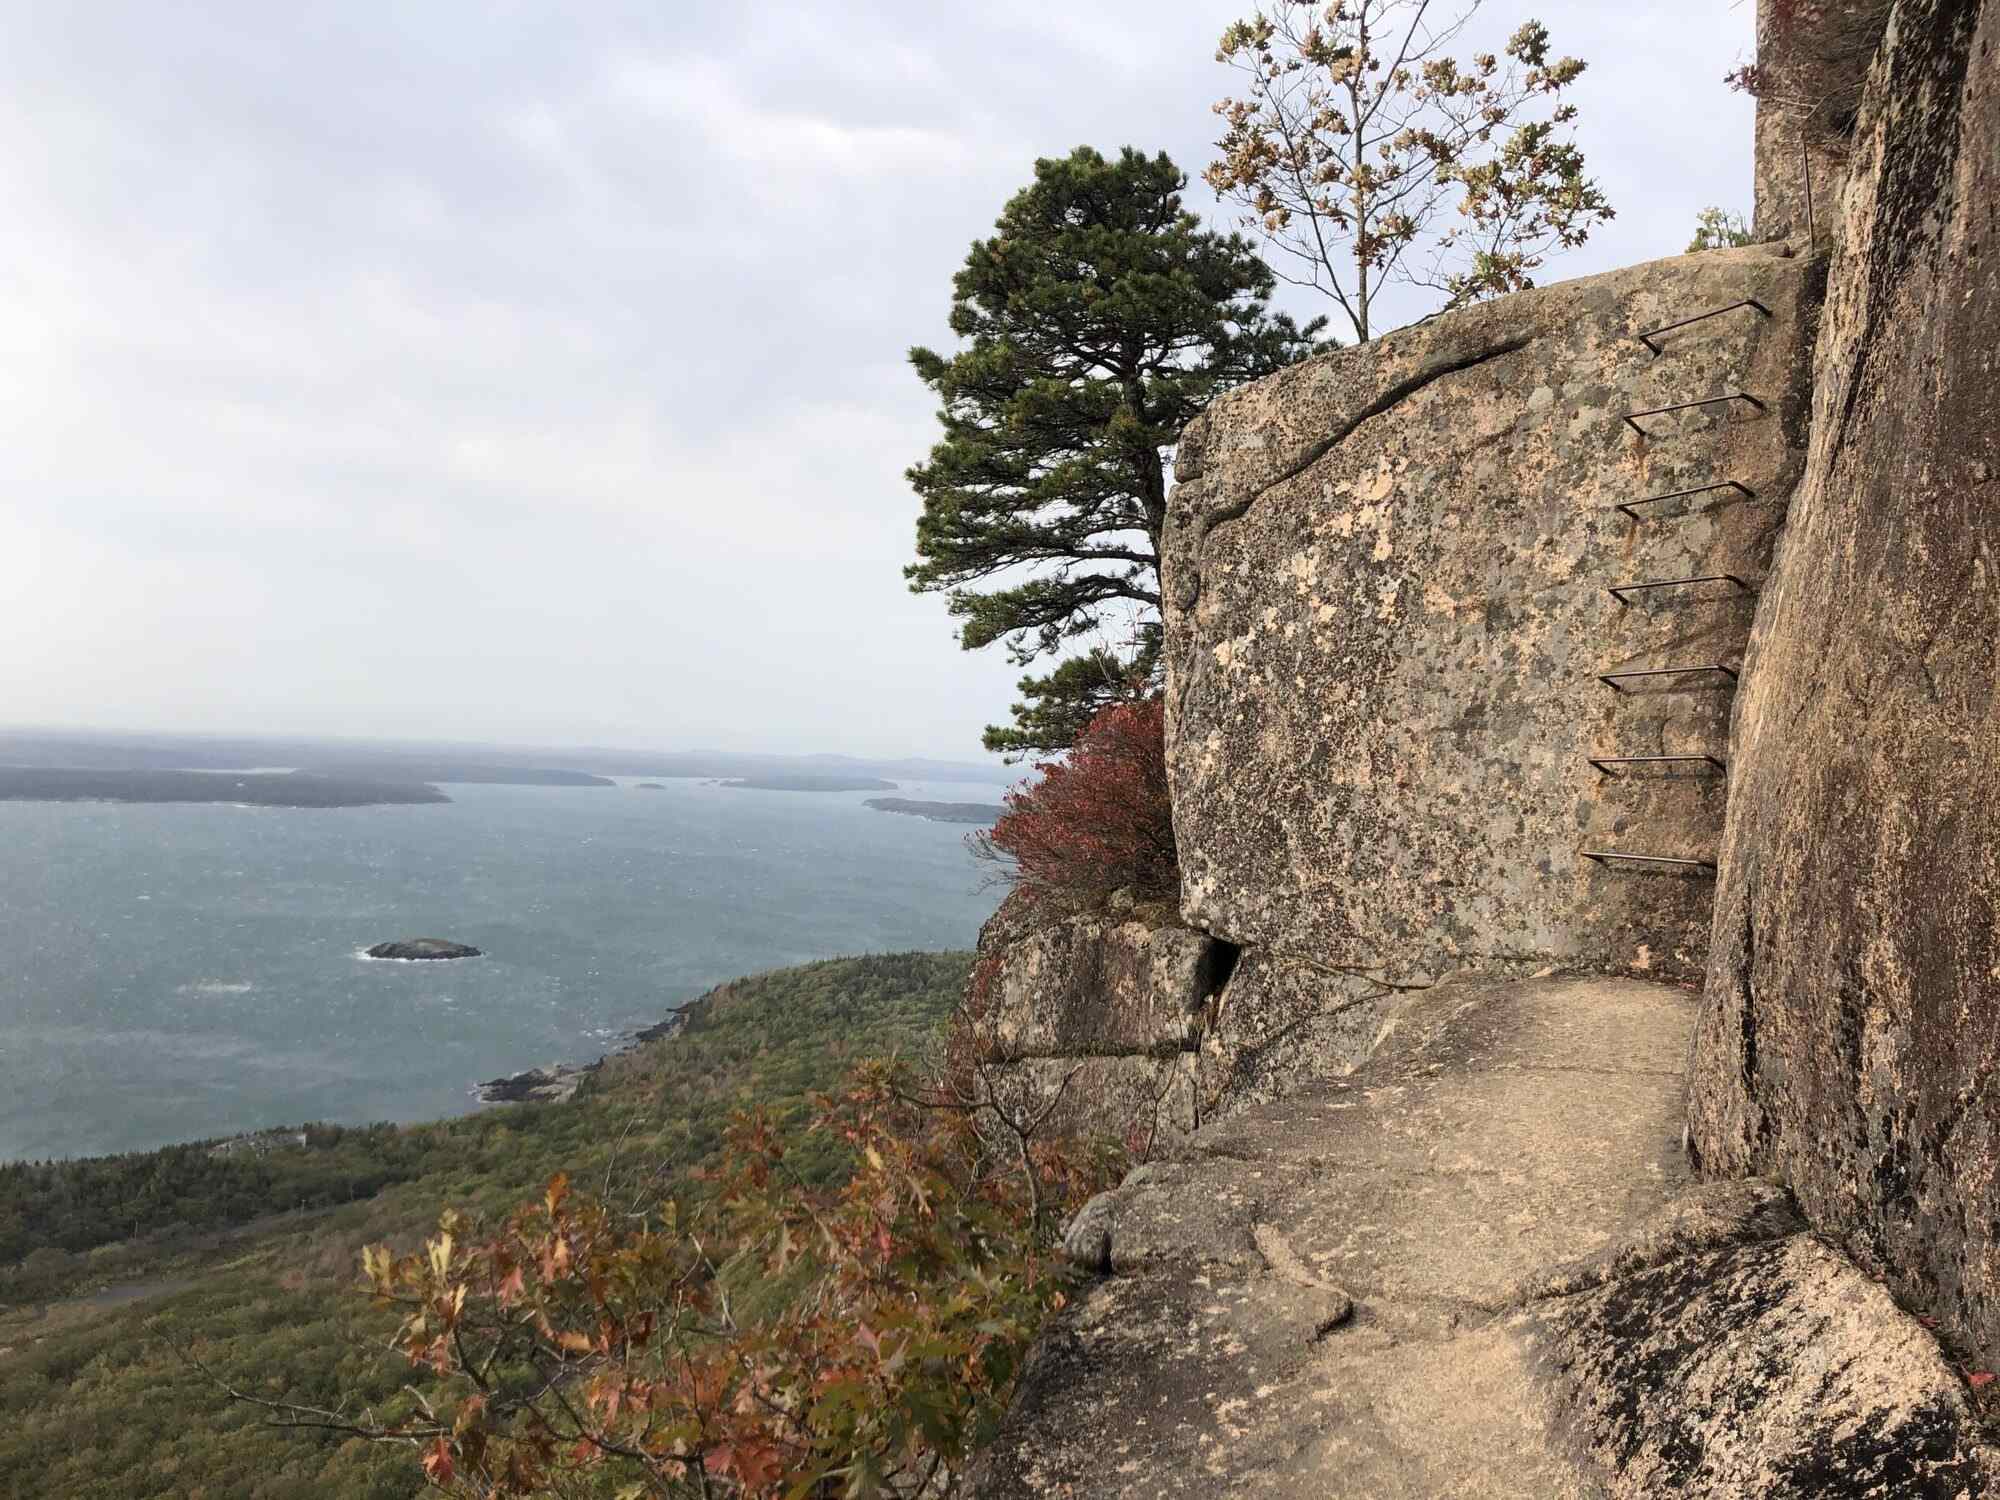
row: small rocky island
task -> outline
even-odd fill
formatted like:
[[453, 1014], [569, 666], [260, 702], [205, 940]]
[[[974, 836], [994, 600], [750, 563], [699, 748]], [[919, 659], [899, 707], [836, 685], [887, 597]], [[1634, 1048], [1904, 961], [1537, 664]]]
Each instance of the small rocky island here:
[[415, 938], [379, 943], [366, 950], [369, 958], [420, 961], [452, 960], [481, 956], [482, 950], [472, 946], [436, 938]]
[[899, 798], [869, 798], [863, 804], [868, 807], [886, 812], [919, 817], [933, 821], [990, 827], [1006, 810], [1003, 806], [993, 804], [925, 801]]

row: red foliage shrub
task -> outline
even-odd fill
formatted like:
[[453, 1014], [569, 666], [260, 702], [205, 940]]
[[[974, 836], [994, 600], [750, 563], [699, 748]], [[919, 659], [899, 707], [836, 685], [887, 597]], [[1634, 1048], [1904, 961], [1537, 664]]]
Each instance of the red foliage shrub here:
[[853, 1175], [837, 1187], [811, 1188], [787, 1162], [805, 1139], [758, 1115], [736, 1118], [722, 1165], [704, 1173], [713, 1193], [636, 1212], [571, 1192], [565, 1176], [495, 1229], [450, 1211], [419, 1253], [397, 1257], [384, 1245], [366, 1249], [363, 1269], [379, 1301], [405, 1312], [395, 1345], [422, 1373], [417, 1409], [386, 1425], [278, 1402], [291, 1422], [417, 1447], [432, 1487], [469, 1500], [530, 1500], [551, 1495], [684, 1496], [760, 1500], [953, 1495], [971, 1453], [995, 1434], [1033, 1339], [1075, 1275], [1056, 1250], [1056, 1228], [1093, 1193], [1115, 1180], [1120, 1162], [1103, 1150], [1011, 1132], [1007, 1154], [997, 1157], [979, 1133], [981, 1108], [939, 1107], [892, 1065], [861, 1068], [840, 1097], [821, 1097], [814, 1132], [832, 1135], [851, 1153]]
[[975, 849], [990, 857], [1013, 862], [1008, 878], [1037, 893], [1074, 901], [1098, 898], [1128, 887], [1141, 899], [1178, 898], [1179, 872], [1165, 761], [1163, 700], [1153, 699], [1113, 705], [1097, 713], [1064, 759], [1037, 764], [1039, 779], [1006, 795], [1006, 810], [990, 831], [974, 836]]

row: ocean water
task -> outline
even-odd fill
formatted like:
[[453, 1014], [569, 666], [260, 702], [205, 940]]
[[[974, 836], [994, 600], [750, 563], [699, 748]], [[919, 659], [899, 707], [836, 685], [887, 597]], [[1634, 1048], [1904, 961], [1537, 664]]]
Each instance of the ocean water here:
[[[964, 846], [965, 828], [865, 808], [869, 794], [759, 792], [670, 779], [663, 790], [634, 790], [628, 777], [616, 789], [449, 785], [450, 805], [334, 809], [0, 802], [0, 1161], [115, 1152], [314, 1119], [351, 1123], [435, 1118], [476, 1108], [475, 1082], [538, 1064], [592, 1059], [712, 985], [738, 975], [840, 954], [968, 947], [999, 896]], [[412, 935], [448, 937], [486, 950], [479, 959], [437, 964], [366, 960], [366, 946]], [[1000, 787], [902, 784], [894, 795], [927, 800], [998, 802]]]

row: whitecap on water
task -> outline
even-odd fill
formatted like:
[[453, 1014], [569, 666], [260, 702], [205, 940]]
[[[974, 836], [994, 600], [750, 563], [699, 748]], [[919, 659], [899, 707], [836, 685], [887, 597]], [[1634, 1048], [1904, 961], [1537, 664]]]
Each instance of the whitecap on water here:
[[252, 993], [257, 986], [251, 981], [204, 980], [177, 985], [176, 993], [189, 994], [233, 995]]

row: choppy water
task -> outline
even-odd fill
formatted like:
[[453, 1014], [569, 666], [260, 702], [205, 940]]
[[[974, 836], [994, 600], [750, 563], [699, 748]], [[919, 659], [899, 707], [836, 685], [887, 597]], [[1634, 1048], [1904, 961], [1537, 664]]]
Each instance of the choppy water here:
[[[428, 1119], [473, 1108], [472, 1083], [541, 1062], [595, 1058], [625, 1032], [735, 975], [839, 954], [969, 946], [998, 899], [963, 846], [965, 828], [866, 809], [865, 795], [750, 792], [676, 779], [658, 790], [450, 785], [450, 805], [338, 809], [0, 802], [0, 1160], [98, 1154], [312, 1119], [346, 1122]], [[454, 963], [383, 963], [358, 956], [371, 943], [407, 936], [442, 936], [482, 947], [485, 957]], [[932, 800], [998, 800], [998, 788], [902, 784], [895, 795]]]

